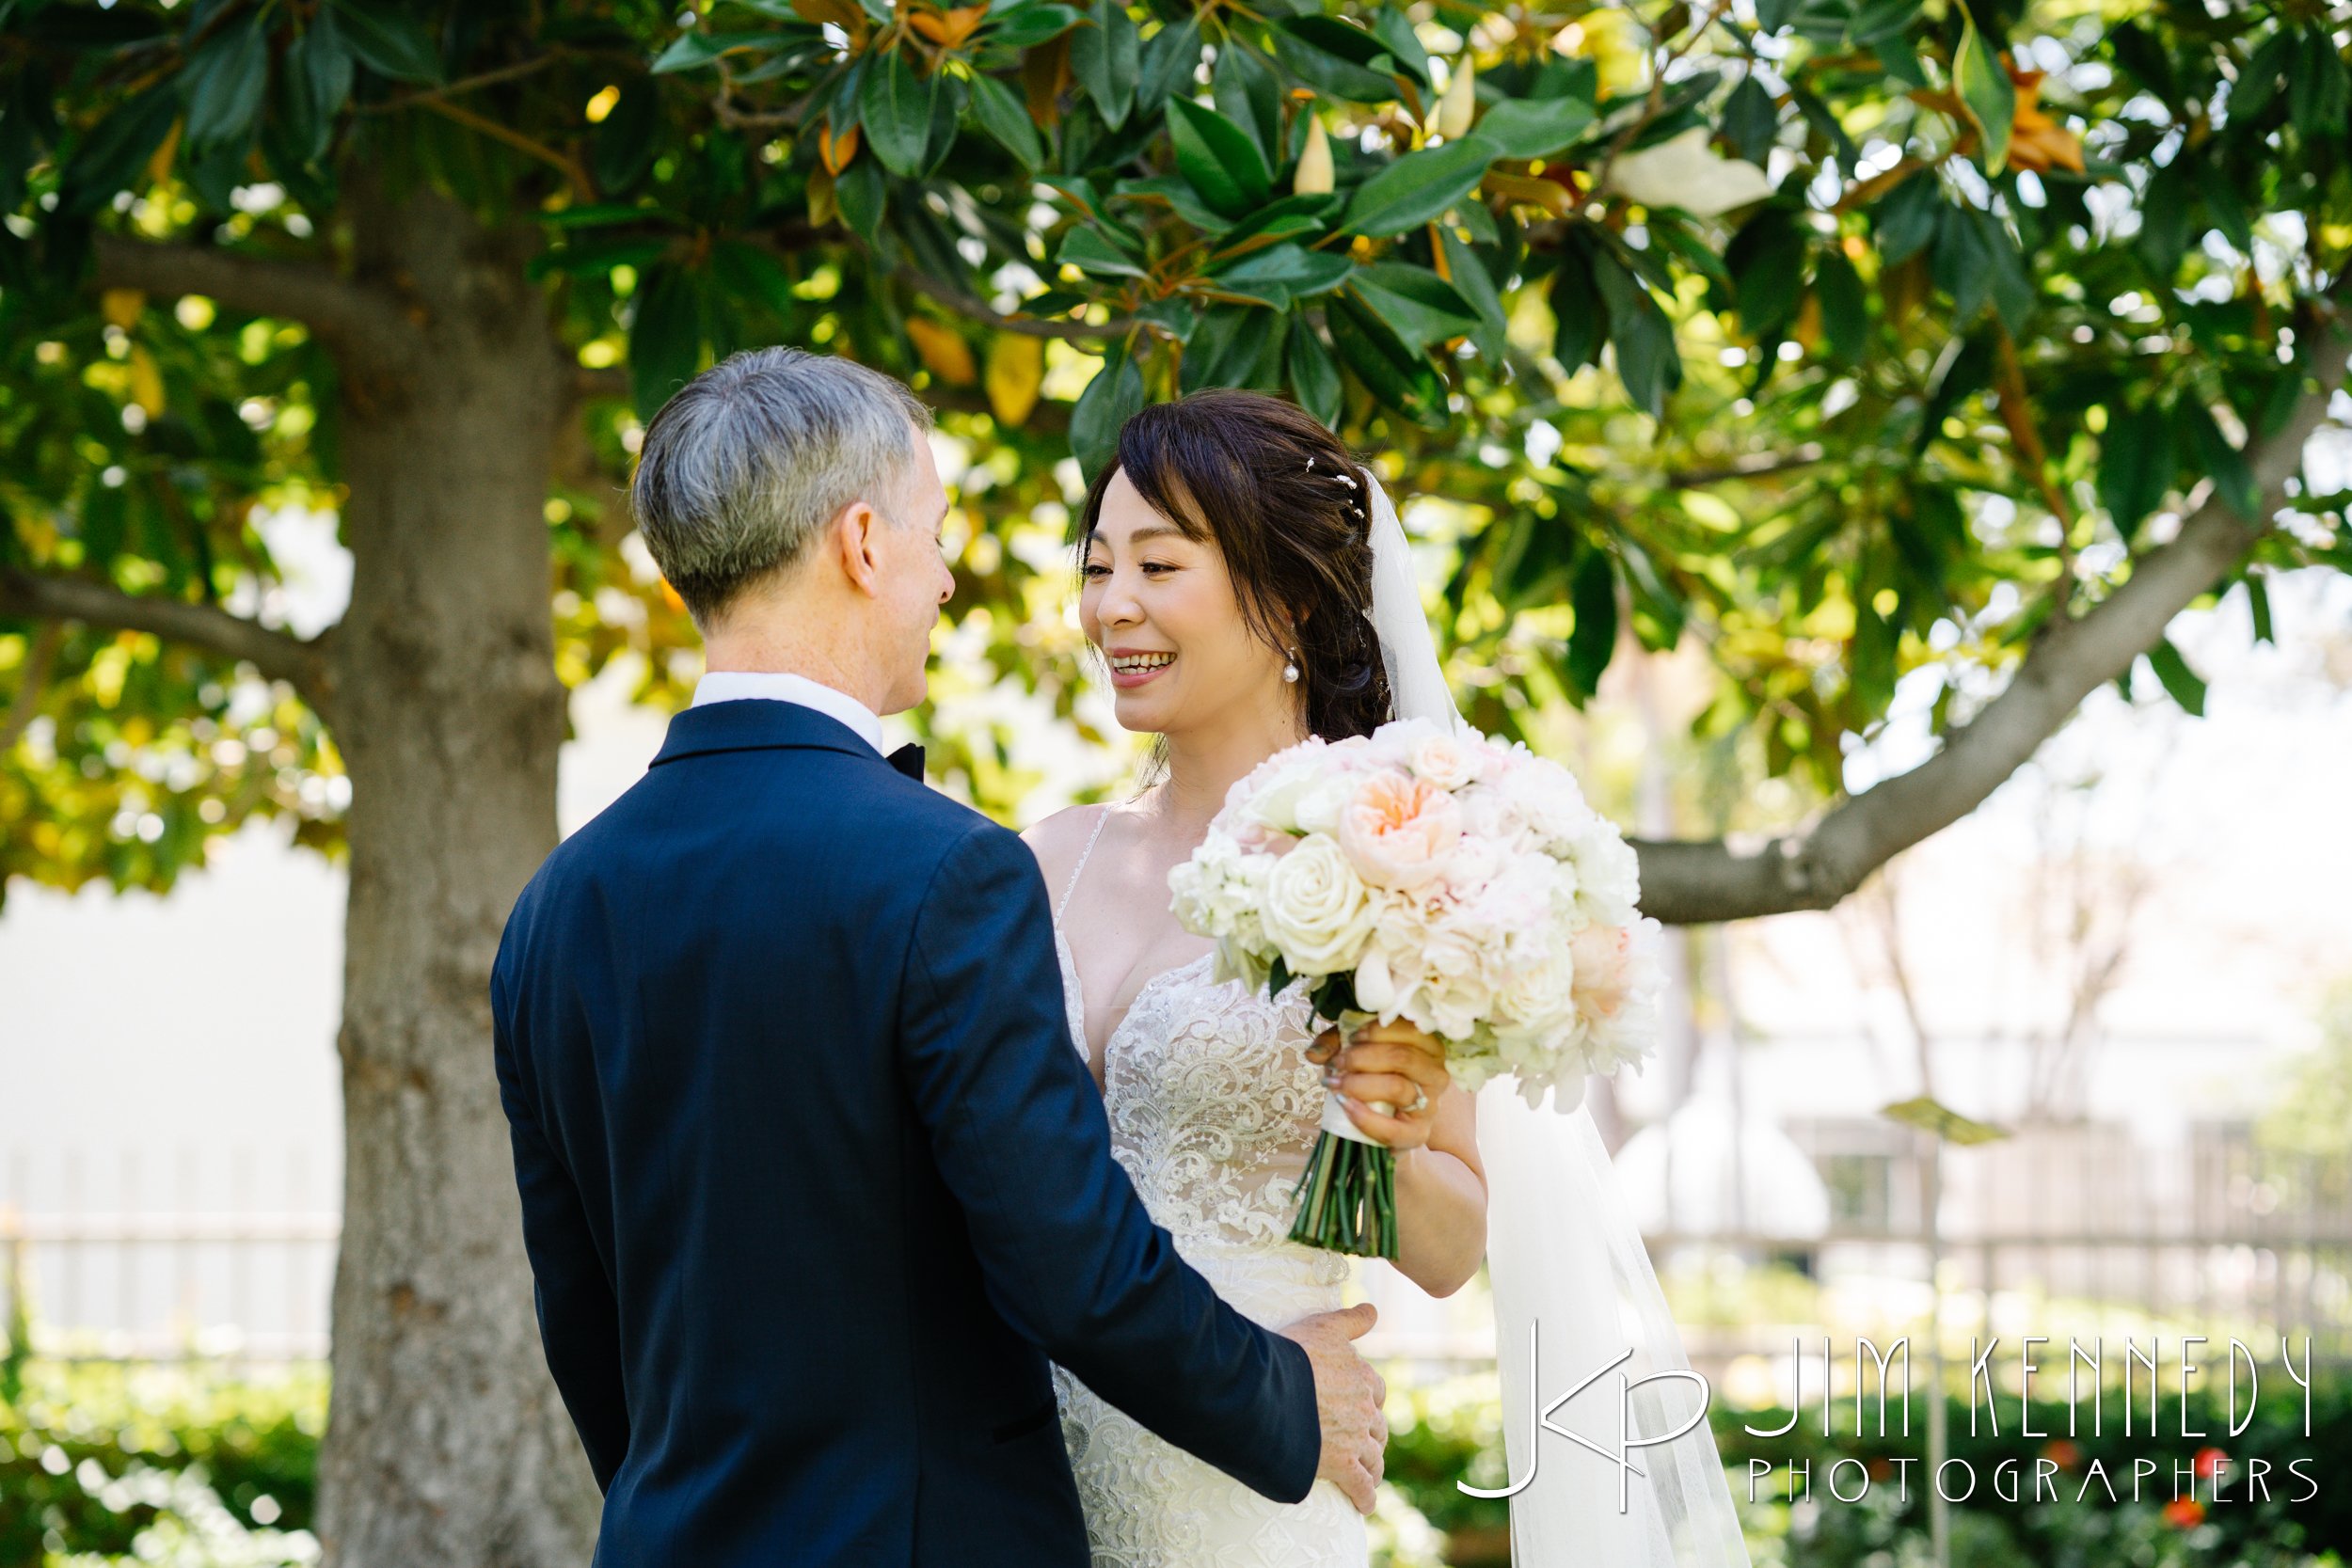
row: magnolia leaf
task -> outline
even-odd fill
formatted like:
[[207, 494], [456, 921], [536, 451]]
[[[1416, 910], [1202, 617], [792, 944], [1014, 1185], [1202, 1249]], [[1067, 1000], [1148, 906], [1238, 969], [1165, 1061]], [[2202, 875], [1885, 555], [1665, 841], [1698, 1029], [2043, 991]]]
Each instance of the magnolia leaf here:
[[1980, 137], [1980, 163], [1988, 174], [1998, 174], [2005, 166], [2016, 106], [2015, 88], [1995, 49], [1978, 31], [1973, 15], [1963, 7], [1963, 37], [1954, 56], [1953, 80], [1962, 104]]
[[1931, 1133], [1947, 1143], [1963, 1147], [1981, 1145], [2010, 1137], [2008, 1130], [1968, 1117], [1951, 1110], [1931, 1098], [1923, 1096], [1883, 1106], [1881, 1114], [1892, 1119]]

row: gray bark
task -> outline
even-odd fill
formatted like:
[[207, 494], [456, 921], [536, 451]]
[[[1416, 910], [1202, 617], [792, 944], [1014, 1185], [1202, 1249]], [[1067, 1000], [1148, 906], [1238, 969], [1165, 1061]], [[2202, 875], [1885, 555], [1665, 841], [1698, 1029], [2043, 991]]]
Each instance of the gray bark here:
[[449, 200], [421, 194], [399, 205], [364, 198], [358, 204], [358, 283], [398, 293], [421, 333], [418, 350], [390, 364], [346, 357], [342, 441], [349, 495], [342, 515], [355, 563], [353, 599], [329, 648], [339, 744], [353, 782], [342, 1061], [347, 1149], [343, 1235], [334, 1291], [333, 1398], [321, 1467], [320, 1525], [328, 1568], [582, 1564], [592, 1552], [596, 1497], [576, 1438], [544, 1367], [494, 1067], [486, 989], [497, 942], [512, 901], [556, 841], [556, 757], [565, 714], [551, 658], [550, 562], [543, 508], [557, 421], [568, 408], [570, 370], [558, 359], [520, 237], [485, 230]]

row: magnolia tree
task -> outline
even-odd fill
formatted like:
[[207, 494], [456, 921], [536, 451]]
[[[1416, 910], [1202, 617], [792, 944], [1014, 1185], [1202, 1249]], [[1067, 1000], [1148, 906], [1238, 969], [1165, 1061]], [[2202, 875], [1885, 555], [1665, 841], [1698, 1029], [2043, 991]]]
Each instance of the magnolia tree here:
[[[1537, 736], [1629, 650], [1703, 646], [1722, 683], [1700, 731], [1803, 789], [1730, 814], [1754, 838], [1642, 843], [1646, 909], [1674, 923], [1832, 905], [1889, 856], [1972, 810], [2097, 686], [2145, 666], [2192, 710], [2201, 687], [2163, 634], [2182, 608], [2242, 593], [2265, 636], [2269, 573], [2352, 563], [2341, 506], [2301, 467], [2345, 372], [2346, 73], [2343, 8], [2317, 3], [2026, 8], [2009, 0], [1757, 0], [1701, 7], [1068, 4], [732, 0], [689, 7], [510, 0], [12, 0], [0, 39], [0, 871], [61, 885], [166, 886], [218, 833], [267, 814], [349, 860], [343, 1062], [348, 1173], [321, 1524], [333, 1562], [577, 1562], [594, 1497], [538, 1357], [487, 1044], [486, 972], [508, 904], [553, 841], [564, 689], [634, 649], [647, 696], [675, 696], [690, 629], [632, 541], [616, 493], [641, 420], [702, 363], [750, 343], [792, 342], [853, 356], [917, 384], [964, 456], [947, 687], [1014, 686], [1068, 714], [1067, 559], [1044, 536], [1134, 408], [1206, 385], [1291, 395], [1378, 461], [1446, 578], [1436, 609], [1469, 711], [1485, 730]], [[310, 636], [288, 623], [273, 542], [301, 514], [333, 515], [354, 573], [341, 622]], [[1930, 761], [1848, 796], [1840, 765], [1911, 673], [1939, 686]], [[933, 713], [944, 781], [1001, 810], [1025, 787], [1005, 721], [961, 720]]]

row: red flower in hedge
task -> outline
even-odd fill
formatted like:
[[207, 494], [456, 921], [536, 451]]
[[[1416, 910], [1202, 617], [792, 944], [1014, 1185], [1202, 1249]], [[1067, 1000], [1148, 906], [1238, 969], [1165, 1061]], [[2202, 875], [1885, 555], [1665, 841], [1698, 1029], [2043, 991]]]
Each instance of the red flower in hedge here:
[[2167, 1523], [2182, 1529], [2193, 1528], [2202, 1522], [2206, 1513], [2205, 1506], [2194, 1497], [2176, 1497], [2163, 1507], [2162, 1516]]

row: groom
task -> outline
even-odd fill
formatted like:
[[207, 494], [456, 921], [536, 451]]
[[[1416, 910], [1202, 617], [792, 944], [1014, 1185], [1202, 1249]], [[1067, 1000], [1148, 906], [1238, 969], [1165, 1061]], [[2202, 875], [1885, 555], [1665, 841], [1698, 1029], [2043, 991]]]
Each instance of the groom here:
[[1321, 1475], [1369, 1512], [1381, 1457], [1380, 1381], [1347, 1342], [1371, 1324], [1368, 1306], [1263, 1332], [1220, 1301], [1152, 1222], [1110, 1153], [1103, 1108], [1069, 1032], [1043, 888], [1028, 850], [1011, 834], [922, 785], [919, 754], [881, 754], [879, 717], [921, 701], [930, 634], [952, 584], [937, 539], [947, 502], [925, 437], [930, 414], [898, 383], [847, 360], [772, 349], [737, 356], [689, 384], [646, 429], [632, 498], [643, 536], [705, 636], [709, 671], [643, 781], [551, 854], [509, 919], [491, 982], [498, 1063], [547, 1357], [604, 1493], [599, 1565], [953, 1564], [960, 1568], [1083, 1568], [1089, 1546], [1047, 1374], [1050, 1357], [1143, 1424], [1275, 1500], [1297, 1501]]

